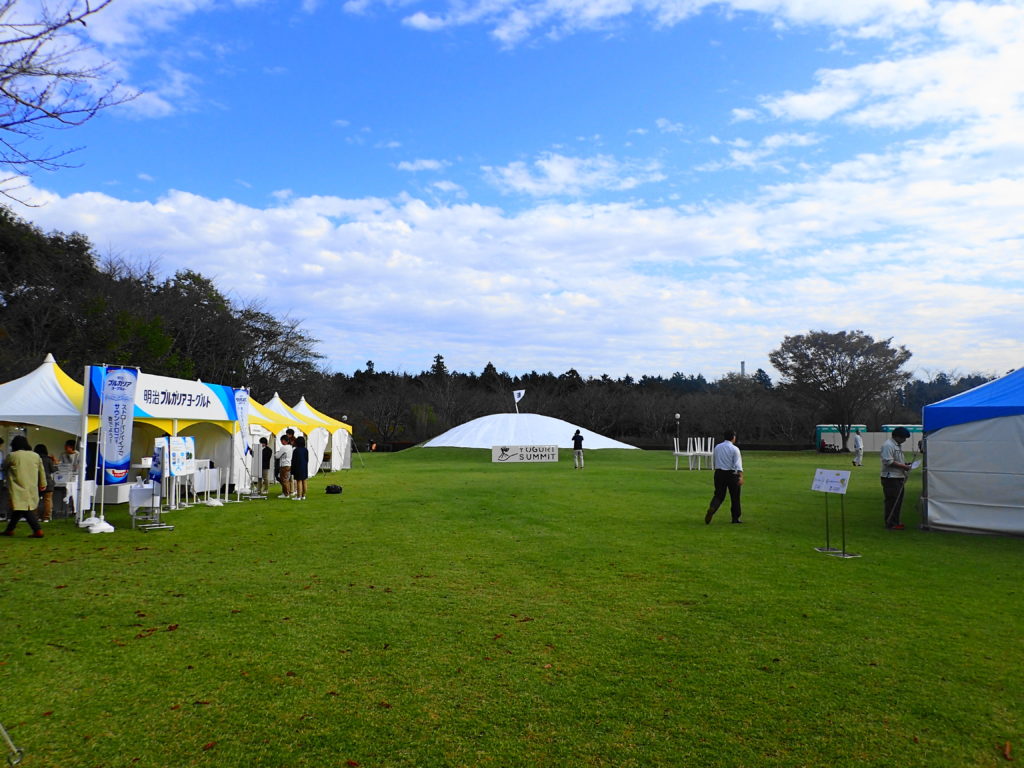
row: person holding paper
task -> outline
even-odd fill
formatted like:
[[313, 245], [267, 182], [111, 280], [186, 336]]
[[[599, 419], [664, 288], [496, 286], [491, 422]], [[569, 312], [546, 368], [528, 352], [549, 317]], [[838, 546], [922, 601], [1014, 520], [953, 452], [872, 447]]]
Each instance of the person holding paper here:
[[896, 427], [881, 448], [881, 481], [884, 498], [884, 516], [885, 528], [892, 530], [902, 530], [906, 527], [901, 522], [901, 510], [907, 473], [913, 468], [911, 464], [906, 463], [901, 446], [910, 435], [909, 430], [903, 427]]
[[735, 430], [727, 430], [724, 435], [724, 440], [715, 447], [713, 454], [714, 468], [714, 493], [705, 516], [705, 524], [710, 524], [715, 513], [724, 500], [727, 492], [730, 496], [732, 524], [741, 524], [740, 490], [743, 483], [743, 472], [741, 452], [736, 445], [737, 436]]

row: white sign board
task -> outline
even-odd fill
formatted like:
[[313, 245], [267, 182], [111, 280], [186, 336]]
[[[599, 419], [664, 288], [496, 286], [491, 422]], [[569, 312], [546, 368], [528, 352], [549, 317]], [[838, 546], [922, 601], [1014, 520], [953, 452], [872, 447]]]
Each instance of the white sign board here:
[[558, 462], [558, 445], [530, 445], [526, 446], [492, 446], [492, 463], [553, 462]]
[[847, 470], [840, 470], [822, 469], [818, 468], [816, 472], [811, 490], [828, 493], [841, 494], [845, 495], [848, 487], [851, 472]]

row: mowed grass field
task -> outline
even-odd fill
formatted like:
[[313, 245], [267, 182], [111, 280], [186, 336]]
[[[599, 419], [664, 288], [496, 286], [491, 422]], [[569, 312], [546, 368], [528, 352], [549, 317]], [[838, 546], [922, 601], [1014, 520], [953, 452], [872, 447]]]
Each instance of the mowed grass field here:
[[[616, 766], [996, 766], [1024, 757], [1024, 625], [1021, 540], [917, 531], [920, 477], [909, 483], [902, 533], [883, 529], [876, 454], [855, 470], [845, 505], [847, 549], [863, 557], [845, 560], [815, 552], [824, 542], [825, 495], [809, 490], [816, 467], [849, 468], [849, 456], [746, 452], [743, 526], [730, 525], [727, 505], [709, 527], [702, 520], [711, 491], [711, 472], [673, 471], [669, 452], [587, 451], [587, 469], [575, 472], [567, 450], [557, 464], [492, 465], [488, 450], [414, 449], [397, 454], [356, 457], [354, 470], [313, 479], [308, 502], [273, 499], [171, 512], [175, 531], [132, 532], [124, 506], [107, 508], [116, 533], [91, 535], [62, 520], [50, 523], [42, 540], [29, 540], [23, 523], [16, 538], [0, 540], [0, 720], [25, 753], [24, 766]], [[830, 496], [833, 544], [839, 541], [839, 496]], [[322, 493], [331, 482], [345, 486], [341, 497]]]

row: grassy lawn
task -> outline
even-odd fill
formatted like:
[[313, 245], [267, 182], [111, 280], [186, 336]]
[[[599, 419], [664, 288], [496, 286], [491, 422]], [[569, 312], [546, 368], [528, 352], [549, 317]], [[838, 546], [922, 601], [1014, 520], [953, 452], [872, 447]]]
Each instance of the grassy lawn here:
[[[62, 520], [47, 525], [45, 539], [0, 539], [0, 720], [26, 754], [25, 766], [616, 766], [992, 766], [1005, 764], [1005, 743], [1024, 752], [1024, 655], [1020, 539], [918, 532], [919, 477], [910, 482], [902, 532], [884, 530], [876, 454], [857, 470], [845, 501], [847, 548], [864, 556], [846, 561], [814, 551], [824, 543], [824, 496], [809, 490], [815, 467], [849, 468], [849, 457], [747, 452], [743, 526], [728, 525], [728, 501], [709, 527], [702, 520], [712, 488], [710, 472], [673, 471], [669, 452], [589, 451], [585, 471], [574, 471], [568, 451], [557, 465], [491, 465], [488, 451], [415, 449], [393, 455], [371, 454], [349, 472], [313, 479], [308, 502], [273, 499], [169, 512], [175, 531], [132, 532], [125, 507], [107, 508], [116, 533], [91, 535]], [[833, 543], [838, 542], [839, 497], [832, 496]], [[342, 497], [322, 493], [331, 481], [345, 485]]]

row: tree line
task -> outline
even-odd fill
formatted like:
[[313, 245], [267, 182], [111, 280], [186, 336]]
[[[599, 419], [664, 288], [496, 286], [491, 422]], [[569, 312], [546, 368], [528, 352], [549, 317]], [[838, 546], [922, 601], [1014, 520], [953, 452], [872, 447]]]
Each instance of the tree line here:
[[390, 446], [417, 443], [479, 416], [514, 410], [513, 391], [526, 390], [519, 410], [556, 417], [608, 436], [645, 447], [669, 447], [674, 436], [718, 435], [728, 428], [739, 429], [744, 446], [810, 447], [816, 423], [856, 424], [917, 423], [923, 406], [988, 381], [984, 375], [940, 372], [927, 380], [913, 379], [903, 368], [912, 353], [888, 340], [876, 340], [861, 331], [813, 332], [785, 338], [768, 357], [782, 376], [777, 383], [761, 368], [749, 376], [732, 373], [710, 382], [701, 374], [584, 377], [574, 369], [513, 375], [486, 361], [479, 373], [450, 371], [440, 353], [421, 373], [378, 371], [371, 360], [351, 375], [327, 370], [316, 348], [318, 343], [295, 320], [275, 317], [256, 302], [233, 302], [210, 279], [188, 269], [160, 279], [154, 265], [139, 266], [122, 259], [99, 260], [87, 238], [79, 234], [44, 233], [0, 206], [0, 380], [7, 381], [31, 371], [50, 353], [74, 379], [87, 363], [116, 363], [136, 365], [148, 373], [249, 387], [254, 399], [265, 403], [276, 391], [290, 404], [303, 396], [319, 409], [353, 424], [358, 439]]

